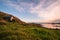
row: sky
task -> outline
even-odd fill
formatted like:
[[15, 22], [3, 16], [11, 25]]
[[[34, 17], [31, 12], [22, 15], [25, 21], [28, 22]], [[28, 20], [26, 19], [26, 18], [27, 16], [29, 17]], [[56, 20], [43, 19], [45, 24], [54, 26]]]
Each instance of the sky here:
[[21, 20], [27, 22], [51, 22], [55, 20], [60, 20], [60, 0], [0, 0], [0, 11], [13, 15], [17, 17]]

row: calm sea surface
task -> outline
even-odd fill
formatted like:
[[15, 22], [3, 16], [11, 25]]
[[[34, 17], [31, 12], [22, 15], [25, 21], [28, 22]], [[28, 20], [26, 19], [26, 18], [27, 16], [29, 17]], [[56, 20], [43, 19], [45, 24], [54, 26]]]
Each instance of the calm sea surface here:
[[48, 24], [43, 24], [42, 23], [43, 27], [55, 29], [60, 29], [60, 24], [56, 25]]

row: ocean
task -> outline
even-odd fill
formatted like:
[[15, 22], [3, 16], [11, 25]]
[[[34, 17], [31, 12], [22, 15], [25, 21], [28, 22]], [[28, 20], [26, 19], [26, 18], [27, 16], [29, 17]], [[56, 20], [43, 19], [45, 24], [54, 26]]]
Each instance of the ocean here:
[[43, 24], [42, 23], [43, 27], [47, 28], [56, 29], [60, 29], [60, 24]]

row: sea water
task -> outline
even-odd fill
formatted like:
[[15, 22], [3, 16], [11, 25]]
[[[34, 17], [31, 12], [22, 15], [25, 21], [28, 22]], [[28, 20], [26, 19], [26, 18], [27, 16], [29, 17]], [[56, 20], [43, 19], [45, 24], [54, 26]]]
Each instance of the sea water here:
[[43, 27], [47, 28], [56, 29], [60, 29], [60, 24], [55, 25], [57, 24], [43, 24], [42, 23]]

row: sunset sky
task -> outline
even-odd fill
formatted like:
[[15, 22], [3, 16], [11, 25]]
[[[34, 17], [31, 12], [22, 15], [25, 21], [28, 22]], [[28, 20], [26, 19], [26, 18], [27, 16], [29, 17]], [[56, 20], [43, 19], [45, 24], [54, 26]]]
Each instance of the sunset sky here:
[[0, 0], [0, 11], [11, 14], [26, 22], [50, 22], [56, 20], [60, 20], [60, 0]]

